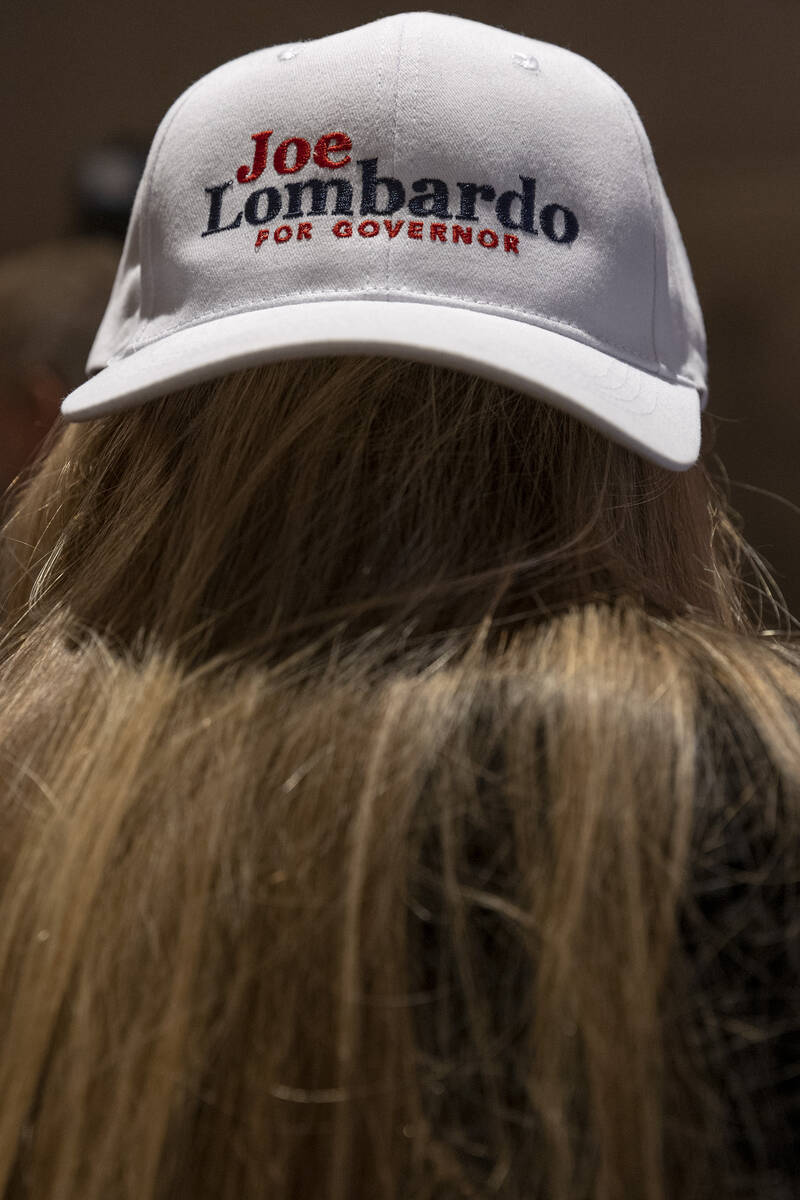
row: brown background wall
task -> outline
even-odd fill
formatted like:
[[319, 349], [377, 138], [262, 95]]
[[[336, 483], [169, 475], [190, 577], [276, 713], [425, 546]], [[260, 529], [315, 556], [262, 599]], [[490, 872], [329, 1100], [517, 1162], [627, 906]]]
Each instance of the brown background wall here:
[[[772, 564], [794, 612], [800, 613], [800, 559], [796, 550], [800, 528], [800, 387], [798, 261], [800, 245], [800, 137], [797, 50], [800, 45], [799, 0], [603, 0], [561, 0], [540, 5], [498, 2], [488, 8], [461, 0], [440, 9], [566, 46], [594, 60], [626, 88], [641, 114], [689, 251], [709, 333], [711, 406], [719, 418], [717, 446], [731, 479], [733, 497], [750, 538]], [[265, 45], [316, 37], [410, 7], [406, 5], [376, 7], [353, 0], [317, 7], [235, 0], [70, 0], [4, 0], [0, 9], [0, 109], [4, 116], [2, 188], [0, 192], [0, 252], [67, 231], [70, 220], [70, 174], [77, 152], [110, 135], [137, 133], [148, 142], [168, 105], [192, 80], [227, 59]]]

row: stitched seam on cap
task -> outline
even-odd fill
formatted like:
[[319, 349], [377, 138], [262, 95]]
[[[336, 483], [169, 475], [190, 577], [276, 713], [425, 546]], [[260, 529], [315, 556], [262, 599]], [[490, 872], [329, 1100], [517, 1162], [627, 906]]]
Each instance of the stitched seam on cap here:
[[[663, 364], [658, 364], [656, 369], [651, 361], [643, 358], [632, 349], [592, 337], [581, 327], [564, 320], [556, 320], [544, 314], [533, 313], [500, 303], [483, 304], [473, 298], [461, 298], [453, 295], [416, 291], [395, 284], [391, 292], [404, 291], [408, 301], [436, 301], [439, 307], [453, 307], [453, 300], [463, 299], [464, 303], [456, 307], [465, 311], [501, 316], [510, 312], [520, 323], [556, 332], [571, 330], [580, 337], [565, 332], [576, 341], [614, 357], [620, 352], [628, 356], [621, 363], [657, 375], [665, 375]], [[404, 303], [406, 298], [398, 300], [377, 288], [365, 288], [356, 292], [351, 288], [341, 289], [329, 289], [323, 292], [298, 292], [274, 298], [272, 303], [234, 307], [189, 322], [173, 324], [154, 336], [131, 343], [126, 353], [115, 356], [108, 364], [118, 361], [173, 334], [217, 320], [252, 312], [268, 312], [272, 309], [345, 297], [355, 300], [377, 297], [388, 303]], [[669, 380], [688, 384], [697, 390], [696, 382], [678, 373], [665, 372]]]
[[621, 107], [633, 131], [642, 162], [651, 208], [651, 216], [653, 236], [653, 290], [651, 314], [651, 339], [654, 361], [661, 373], [667, 370], [662, 362], [657, 348], [655, 332], [655, 320], [657, 285], [657, 258], [656, 207], [652, 184], [648, 167], [648, 154], [641, 135], [638, 116], [631, 100], [620, 84], [589, 59], [583, 60], [610, 86], [621, 101]]
[[[379, 103], [382, 99], [382, 91], [386, 61], [387, 39], [382, 32], [380, 40], [379, 62], [377, 86], [376, 90], [379, 98]], [[375, 127], [374, 136], [374, 141], [378, 141], [379, 130]]]
[[[175, 102], [164, 118], [161, 124], [158, 145], [154, 147], [152, 165], [142, 198], [142, 250], [141, 311], [143, 319], [147, 319], [146, 290], [152, 290], [150, 286], [152, 279], [152, 241], [150, 233], [150, 221], [144, 219], [150, 208], [148, 198], [165, 142], [174, 121], [190, 98], [209, 77], [208, 75], [196, 81]], [[133, 344], [137, 344], [135, 338]]]
[[[394, 93], [394, 113], [392, 143], [392, 158], [391, 175], [393, 179], [396, 175], [397, 144], [400, 110], [400, 79], [405, 32], [408, 21], [407, 14], [402, 20], [399, 31], [397, 47], [397, 66], [395, 74]], [[389, 286], [390, 272], [391, 240], [387, 243], [387, 251], [385, 265], [384, 285], [388, 291]]]
[[385, 297], [391, 303], [392, 292], [402, 292], [407, 295], [449, 303], [450, 307], [465, 308], [474, 311], [500, 310], [511, 313], [528, 324], [570, 329], [582, 334], [580, 340], [611, 351], [618, 351], [630, 357], [631, 361], [645, 363], [652, 369], [653, 361], [644, 358], [632, 347], [593, 337], [583, 327], [563, 319], [553, 318], [550, 314], [537, 312], [496, 301], [485, 302], [472, 296], [464, 296], [454, 292], [440, 293], [410, 288], [396, 282], [390, 289], [376, 287], [329, 289], [319, 292], [313, 290], [295, 291], [272, 297], [270, 302], [228, 307], [186, 322], [175, 322], [153, 338], [139, 337], [127, 348], [132, 352], [144, 345], [180, 330], [244, 312], [267, 311], [273, 308], [287, 306], [319, 297], [334, 296], [348, 296], [359, 299], [365, 292], [372, 292]]
[[652, 343], [652, 356], [658, 364], [658, 370], [667, 371], [661, 359], [656, 342], [656, 299], [658, 284], [658, 236], [656, 232], [656, 200], [652, 190], [648, 157], [655, 163], [655, 159], [643, 143], [638, 115], [630, 97], [622, 86], [593, 64], [595, 68], [614, 88], [622, 103], [622, 111], [627, 117], [628, 123], [632, 126], [644, 170], [644, 177], [648, 183], [648, 192], [650, 199], [650, 216], [652, 223], [652, 305], [650, 313], [650, 339]]
[[[150, 208], [146, 201], [147, 195], [150, 191], [150, 184], [155, 175], [168, 134], [175, 120], [195, 92], [217, 75], [243, 59], [252, 58], [265, 53], [265, 49], [259, 49], [219, 65], [189, 86], [173, 103], [160, 124], [156, 136], [158, 144], [154, 141], [151, 151], [153, 158], [152, 165], [142, 198], [143, 203], [142, 210], [143, 215]], [[148, 277], [152, 280], [152, 248], [149, 224], [144, 222], [141, 235], [143, 247], [142, 262], [141, 300], [142, 318], [146, 319], [145, 308], [145, 268]], [[300, 43], [282, 43], [268, 49], [277, 51], [284, 45], [296, 45]], [[130, 345], [134, 347], [137, 343], [135, 339]]]
[[658, 228], [664, 229], [663, 215], [654, 193], [648, 159], [655, 165], [654, 156], [648, 149], [643, 139], [643, 127], [632, 102], [623, 89], [617, 85], [621, 94], [624, 108], [636, 134], [648, 184], [653, 220], [653, 294], [651, 334], [654, 357], [660, 369], [665, 370], [658, 348], [656, 333], [656, 309], [659, 279]]

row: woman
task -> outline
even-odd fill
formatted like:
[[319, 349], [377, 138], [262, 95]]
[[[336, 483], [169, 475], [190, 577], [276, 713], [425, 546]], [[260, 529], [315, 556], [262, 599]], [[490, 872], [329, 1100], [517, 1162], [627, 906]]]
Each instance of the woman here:
[[[580, 340], [544, 316], [524, 321], [474, 297], [495, 284], [488, 273], [440, 304], [426, 275], [439, 239], [370, 260], [371, 232], [340, 267], [351, 290], [382, 263], [382, 294], [309, 297], [303, 246], [293, 231], [292, 271], [260, 259], [281, 218], [256, 252], [194, 263], [166, 191], [203, 88], [161, 127], [95, 357], [109, 363], [64, 405], [66, 415], [111, 415], [63, 428], [30, 481], [4, 534], [1, 744], [3, 829], [0, 910], [0, 1177], [3, 1197], [348, 1197], [639, 1198], [792, 1195], [796, 1170], [798, 937], [793, 905], [800, 854], [800, 685], [796, 650], [766, 632], [745, 578], [757, 565], [692, 443], [703, 393], [692, 294], [665, 207], [662, 244], [679, 304], [648, 313], [684, 367], [659, 373], [618, 357], [638, 391], [599, 375], [603, 312]], [[509, 34], [421, 13], [270, 55], [275, 72], [329, 50], [349, 83], [368, 38], [419, 80], [427, 52], [505, 49]], [[510, 38], [508, 82], [561, 92], [554, 48]], [[253, 217], [268, 211], [266, 122], [239, 180]], [[208, 78], [241, 98], [263, 59], [253, 55]], [[569, 304], [563, 242], [549, 240], [541, 264], [562, 263], [550, 300]], [[268, 271], [268, 322], [241, 298]], [[400, 157], [375, 181], [397, 200]], [[495, 211], [525, 225], [526, 175], [516, 204]], [[585, 197], [571, 211], [582, 233], [593, 229]], [[345, 142], [328, 140], [316, 157], [345, 158]], [[413, 298], [427, 287], [427, 340]], [[468, 328], [500, 340], [465, 349]], [[353, 328], [341, 330], [340, 303], [351, 305]], [[515, 359], [525, 334], [539, 353]]]

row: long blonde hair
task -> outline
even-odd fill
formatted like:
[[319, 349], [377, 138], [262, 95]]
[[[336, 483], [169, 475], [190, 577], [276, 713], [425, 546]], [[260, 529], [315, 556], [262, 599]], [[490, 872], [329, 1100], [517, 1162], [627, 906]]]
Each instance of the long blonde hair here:
[[497, 1195], [512, 1200], [659, 1200], [680, 1197], [791, 1195], [793, 1095], [785, 1060], [797, 1035], [798, 933], [789, 913], [800, 861], [800, 673], [790, 638], [768, 632], [760, 570], [703, 463], [680, 475], [660, 469], [548, 405], [449, 370], [394, 360], [343, 358], [265, 365], [60, 433], [23, 492], [2, 539], [3, 634], [0, 649], [0, 1189], [3, 1200], [436, 1200]]

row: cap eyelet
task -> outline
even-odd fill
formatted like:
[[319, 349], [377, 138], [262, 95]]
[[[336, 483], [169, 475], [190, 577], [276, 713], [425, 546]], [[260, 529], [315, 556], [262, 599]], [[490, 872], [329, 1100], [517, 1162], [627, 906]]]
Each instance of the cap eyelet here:
[[517, 66], [529, 71], [540, 72], [540, 65], [538, 61], [534, 56], [517, 52], [512, 55], [512, 62]]
[[282, 49], [277, 55], [277, 59], [282, 62], [291, 60], [297, 57], [300, 53], [300, 48], [296, 47]]

